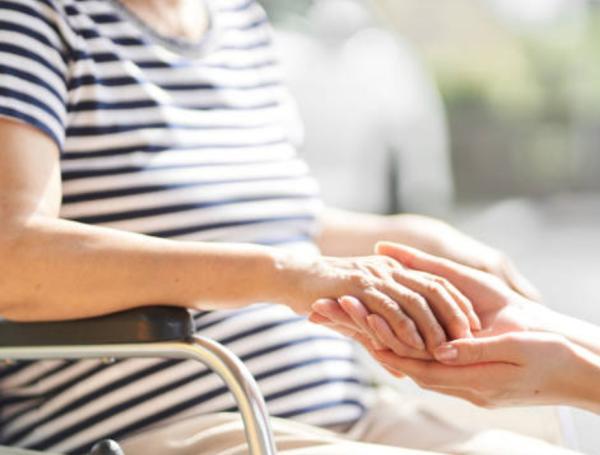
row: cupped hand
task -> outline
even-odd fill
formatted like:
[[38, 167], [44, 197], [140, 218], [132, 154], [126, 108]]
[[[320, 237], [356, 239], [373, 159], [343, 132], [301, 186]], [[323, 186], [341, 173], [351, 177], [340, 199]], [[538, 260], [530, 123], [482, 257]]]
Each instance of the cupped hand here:
[[572, 371], [577, 368], [577, 347], [561, 336], [542, 332], [516, 332], [491, 337], [457, 340], [438, 348], [435, 352], [436, 361], [419, 360], [399, 356], [389, 350], [379, 351], [366, 344], [372, 355], [391, 373], [398, 376], [408, 375], [423, 388], [461, 398], [483, 407], [495, 407], [520, 405], [563, 404], [573, 399], [574, 385], [570, 376], [564, 371]]
[[[463, 337], [471, 337], [471, 329], [477, 329], [481, 326], [469, 301], [444, 281], [409, 270], [390, 257], [380, 256], [356, 258], [339, 258], [319, 257], [309, 264], [302, 266], [291, 284], [293, 288], [290, 306], [298, 312], [311, 312], [310, 305], [319, 298], [328, 298], [337, 299], [344, 296], [356, 296], [363, 304], [369, 314], [379, 315], [388, 325], [393, 335], [415, 350], [433, 349], [448, 340]], [[366, 318], [358, 318], [353, 322], [375, 340], [377, 339]]]

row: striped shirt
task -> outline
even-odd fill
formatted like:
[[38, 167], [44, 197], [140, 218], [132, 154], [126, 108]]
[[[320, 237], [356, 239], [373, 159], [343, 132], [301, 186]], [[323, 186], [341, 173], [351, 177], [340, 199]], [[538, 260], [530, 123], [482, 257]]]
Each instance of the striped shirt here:
[[[254, 0], [207, 0], [210, 27], [200, 44], [170, 39], [152, 30], [116, 0], [0, 0], [0, 116], [32, 125], [50, 136], [60, 149], [63, 198], [61, 218], [172, 239], [245, 242], [293, 248], [317, 253], [313, 240], [320, 203], [317, 186], [293, 146], [299, 133], [292, 104], [284, 88], [265, 13]], [[218, 378], [196, 362], [158, 359], [130, 359], [107, 365], [95, 360], [22, 362], [0, 368], [0, 444], [79, 454], [104, 437], [121, 438], [152, 425], [195, 414], [236, 409], [233, 401]], [[272, 414], [322, 426], [354, 422], [364, 412], [369, 389], [357, 365], [352, 343], [327, 330], [311, 324], [284, 307], [265, 303], [231, 311], [199, 312], [194, 315], [197, 331], [225, 344], [243, 359], [259, 382]]]

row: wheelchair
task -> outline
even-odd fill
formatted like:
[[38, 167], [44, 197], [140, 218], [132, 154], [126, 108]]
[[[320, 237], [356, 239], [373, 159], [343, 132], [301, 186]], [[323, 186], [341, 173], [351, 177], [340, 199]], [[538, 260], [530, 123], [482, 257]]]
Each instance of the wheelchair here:
[[[236, 400], [244, 425], [250, 455], [275, 455], [276, 450], [268, 413], [264, 400], [256, 382], [242, 361], [222, 345], [210, 339], [194, 333], [191, 314], [187, 309], [165, 306], [154, 306], [130, 310], [99, 317], [69, 321], [22, 323], [0, 320], [0, 360], [9, 363], [20, 360], [63, 359], [78, 359], [99, 358], [109, 362], [113, 359], [138, 358], [144, 357], [178, 359], [191, 359], [201, 362], [221, 377]], [[95, 445], [90, 455], [123, 455], [122, 450], [115, 441], [105, 440]], [[0, 446], [0, 455], [31, 455], [40, 453]]]

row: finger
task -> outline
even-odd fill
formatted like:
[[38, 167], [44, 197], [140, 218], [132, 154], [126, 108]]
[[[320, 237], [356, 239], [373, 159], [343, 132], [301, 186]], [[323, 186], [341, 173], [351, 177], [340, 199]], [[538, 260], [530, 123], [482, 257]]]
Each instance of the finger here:
[[[435, 315], [428, 301], [418, 293], [393, 281], [389, 281], [381, 284], [380, 295], [384, 295], [384, 308], [388, 312], [374, 311], [385, 318], [394, 331], [402, 340], [406, 342], [406, 335], [402, 339], [403, 333], [402, 332], [412, 328], [412, 325], [416, 326], [421, 339], [424, 340], [428, 349], [432, 350], [447, 340], [446, 335], [442, 326]], [[404, 316], [401, 321], [396, 321], [392, 319], [395, 313]], [[406, 320], [414, 323], [410, 325], [402, 320]], [[416, 348], [416, 344], [406, 343]], [[386, 301], [390, 301], [392, 303], [385, 303]]]
[[404, 343], [418, 350], [425, 350], [425, 344], [413, 320], [407, 316], [397, 302], [390, 297], [375, 289], [363, 294], [363, 299], [364, 303], [372, 313], [379, 314], [389, 325], [392, 329], [395, 335]]
[[468, 317], [471, 330], [478, 331], [482, 330], [481, 322], [477, 314], [474, 309], [472, 302], [457, 289], [454, 285], [444, 278], [429, 274], [425, 272], [419, 272], [430, 279], [435, 281], [445, 288], [459, 306], [463, 312]]
[[367, 319], [370, 313], [360, 301], [354, 297], [350, 296], [344, 296], [339, 299], [339, 306], [352, 320], [355, 326], [359, 327], [364, 333], [368, 334], [375, 346], [379, 349], [383, 349], [385, 345], [381, 344], [378, 338], [369, 325]]
[[[467, 337], [472, 337], [468, 319], [461, 308], [450, 294], [445, 287], [435, 281], [408, 270], [395, 270], [392, 276], [394, 280], [398, 283], [426, 298], [427, 303], [437, 319], [443, 326], [449, 339], [455, 339]], [[406, 310], [412, 317], [413, 315], [408, 307]]]
[[387, 349], [393, 349], [392, 345], [397, 343], [402, 344], [398, 342], [395, 336], [392, 336], [393, 341], [390, 343], [386, 341], [384, 336], [378, 331], [376, 326], [372, 322], [373, 317], [378, 315], [371, 314], [367, 316], [367, 322], [369, 326], [371, 331], [376, 337], [380, 345], [385, 347]]
[[386, 366], [385, 365], [381, 365], [381, 367], [397, 378], [405, 378], [406, 376], [406, 374], [405, 374], [399, 370], [394, 369]]
[[326, 324], [322, 324], [322, 325], [331, 329], [341, 334], [350, 338], [355, 338], [357, 332], [344, 326], [338, 324], [332, 323], [328, 323]]
[[364, 264], [364, 268], [368, 273], [381, 279], [386, 279], [389, 277], [390, 271], [399, 268], [405, 268], [399, 262], [390, 257], [389, 256], [374, 256], [377, 260], [376, 262]]
[[[420, 332], [420, 338], [423, 339], [423, 334], [425, 334], [425, 341], [428, 342], [429, 348], [432, 349], [445, 341], [446, 337], [433, 312], [425, 300], [406, 289], [397, 288], [393, 290], [387, 286], [383, 293], [395, 300], [399, 307], [415, 321]], [[403, 266], [393, 259], [388, 257], [389, 263], [383, 265], [378, 263], [368, 264], [366, 267], [369, 272], [381, 279], [389, 281], [393, 279], [394, 270], [399, 270], [399, 273], [410, 273]], [[415, 343], [420, 347], [421, 345], [415, 336]], [[448, 296], [448, 297], [456, 307], [456, 303]], [[405, 305], [410, 305], [411, 309], [405, 308]], [[408, 337], [414, 337], [414, 335], [407, 334]]]
[[[330, 323], [336, 324], [341, 327], [345, 327], [346, 332], [336, 329], [336, 331], [346, 334], [347, 333], [356, 333], [357, 331], [364, 330], [368, 331], [370, 329], [364, 327], [355, 322], [346, 311], [345, 312], [337, 301], [330, 299], [320, 299], [312, 305], [313, 313], [321, 316], [313, 316], [308, 318], [313, 322], [331, 326], [327, 324], [324, 324], [324, 319]], [[375, 334], [368, 333], [372, 339], [372, 343], [379, 349], [383, 349], [383, 347], [376, 338]]]
[[351, 337], [359, 343], [373, 356], [375, 352], [379, 352], [381, 350], [375, 345], [370, 337], [361, 332], [357, 332]]
[[379, 362], [389, 367], [403, 372], [415, 380], [419, 384], [429, 387], [436, 386], [461, 388], [468, 389], [473, 386], [480, 383], [492, 380], [494, 374], [498, 374], [497, 370], [494, 368], [495, 364], [466, 366], [449, 366], [436, 362], [399, 357], [390, 351], [377, 351], [372, 354]]
[[308, 319], [310, 322], [327, 327], [349, 337], [354, 337], [356, 330], [347, 327], [336, 323], [318, 313], [313, 312], [309, 314]]
[[432, 359], [431, 355], [426, 351], [422, 350], [417, 350], [401, 342], [396, 336], [385, 320], [377, 314], [372, 314], [367, 317], [368, 324], [377, 335], [382, 344], [389, 347], [396, 355], [422, 359]]
[[348, 314], [348, 313], [343, 310], [337, 301], [330, 299], [319, 299], [311, 307], [313, 312], [317, 313], [335, 323], [351, 328], [356, 328], [356, 324]]
[[526, 361], [526, 341], [521, 339], [518, 334], [508, 333], [507, 334], [491, 337], [458, 340], [439, 347], [434, 353], [435, 358], [440, 362], [451, 365], [468, 365], [493, 362], [498, 362], [507, 363], [515, 365], [523, 365]]
[[[356, 333], [356, 334], [353, 338], [358, 342], [375, 358], [375, 354], [380, 351], [374, 348], [368, 337], [360, 333]], [[399, 378], [405, 377], [405, 374], [399, 370], [392, 368], [380, 363], [380, 366], [385, 369], [393, 375]]]
[[333, 324], [333, 322], [328, 318], [319, 313], [315, 312], [311, 312], [308, 316], [308, 320], [313, 323], [322, 325]]

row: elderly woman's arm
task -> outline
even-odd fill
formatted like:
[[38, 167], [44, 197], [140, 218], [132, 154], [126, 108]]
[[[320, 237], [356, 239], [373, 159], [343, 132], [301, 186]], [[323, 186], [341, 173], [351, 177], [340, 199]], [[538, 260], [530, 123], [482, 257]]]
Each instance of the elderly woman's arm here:
[[457, 302], [441, 289], [423, 298], [418, 289], [432, 290], [426, 279], [402, 267], [393, 259], [378, 257], [343, 259], [301, 254], [255, 245], [173, 241], [60, 219], [61, 185], [58, 147], [44, 134], [30, 127], [10, 121], [0, 121], [0, 249], [0, 316], [15, 320], [47, 320], [89, 317], [145, 305], [168, 304], [200, 309], [239, 307], [262, 301], [285, 304], [300, 313], [307, 313], [312, 302], [321, 297], [339, 297], [346, 294], [356, 295], [374, 312], [382, 315], [403, 339], [418, 351], [426, 346], [431, 349], [446, 340], [446, 331], [454, 336], [467, 335], [476, 317], [466, 302]]
[[28, 126], [2, 120], [0, 124], [0, 220], [0, 316], [17, 320], [43, 320], [88, 317], [148, 304], [172, 304], [200, 308], [242, 304], [263, 299], [286, 300], [285, 276], [279, 272], [285, 258], [272, 249], [251, 246], [202, 244], [191, 242], [176, 242], [64, 220], [58, 217], [61, 200], [61, 186], [58, 148], [48, 137]]

